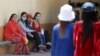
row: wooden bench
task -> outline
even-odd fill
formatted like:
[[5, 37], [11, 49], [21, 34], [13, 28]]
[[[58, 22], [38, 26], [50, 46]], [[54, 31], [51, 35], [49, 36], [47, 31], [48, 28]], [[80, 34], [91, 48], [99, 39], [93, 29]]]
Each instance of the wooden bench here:
[[0, 55], [3, 54], [8, 54], [9, 52], [9, 54], [14, 52], [15, 44], [13, 44], [9, 41], [1, 41], [0, 44]]

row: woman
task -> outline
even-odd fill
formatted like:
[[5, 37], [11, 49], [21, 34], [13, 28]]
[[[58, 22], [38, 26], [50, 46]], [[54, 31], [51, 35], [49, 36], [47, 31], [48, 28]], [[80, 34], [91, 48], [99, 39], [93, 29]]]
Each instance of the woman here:
[[27, 20], [26, 25], [27, 23], [27, 28], [31, 29], [30, 30], [34, 30], [36, 32], [31, 32], [27, 34], [27, 36], [28, 40], [32, 41], [35, 40], [35, 44], [36, 43], [34, 47], [33, 45], [33, 49], [32, 47], [31, 51], [42, 51], [41, 47], [42, 49], [41, 44], [41, 39], [40, 39], [38, 34], [35, 29], [33, 29], [33, 19], [32, 14], [28, 13], [27, 16]]
[[90, 2], [87, 2], [83, 4], [82, 9], [82, 21], [80, 21], [76, 23], [75, 22], [74, 33], [74, 41], [75, 49], [74, 56], [100, 56], [100, 22], [98, 22], [98, 21], [95, 14], [94, 9], [95, 9], [95, 5], [94, 4]]
[[26, 12], [22, 12], [21, 15], [21, 19], [19, 20], [19, 24], [24, 33], [24, 35], [28, 35], [26, 34], [30, 35], [30, 32], [34, 32], [35, 31], [28, 28], [28, 24], [26, 23], [28, 23], [27, 18], [27, 13]]
[[45, 34], [45, 33], [44, 29], [40, 26], [40, 22], [39, 21], [41, 18], [41, 13], [40, 12], [36, 12], [33, 19], [33, 28], [38, 34], [41, 40], [41, 44], [43, 45], [43, 50], [47, 51], [46, 50], [46, 46], [51, 46], [51, 42], [49, 40], [47, 41], [48, 38]]
[[98, 21], [100, 20], [99, 15], [98, 9], [97, 11], [95, 8], [94, 13], [95, 11], [95, 15]]
[[41, 30], [40, 22], [39, 21], [41, 17], [41, 13], [40, 12], [36, 12], [33, 19], [33, 29], [37, 31], [35, 32], [40, 32]]
[[15, 44], [16, 44], [16, 45], [15, 49], [14, 54], [29, 54], [29, 51], [27, 45], [28, 41], [25, 35], [24, 35], [17, 22], [17, 15], [16, 14], [12, 14], [8, 22], [5, 27], [4, 32], [4, 40], [6, 41], [10, 41]]
[[59, 16], [58, 14], [59, 22], [58, 24], [54, 26], [52, 36], [52, 47], [51, 56], [73, 56], [74, 52], [73, 39], [73, 24], [71, 23], [74, 19], [75, 18], [75, 14], [73, 10], [72, 12], [72, 6], [68, 4], [65, 4], [65, 5], [61, 7], [60, 12]]

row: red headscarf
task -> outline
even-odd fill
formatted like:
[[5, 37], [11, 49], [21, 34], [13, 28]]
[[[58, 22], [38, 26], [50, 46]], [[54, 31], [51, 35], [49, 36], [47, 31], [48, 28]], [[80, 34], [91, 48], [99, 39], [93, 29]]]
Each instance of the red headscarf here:
[[28, 13], [27, 16], [27, 18], [31, 18], [32, 20], [33, 17], [31, 13]]

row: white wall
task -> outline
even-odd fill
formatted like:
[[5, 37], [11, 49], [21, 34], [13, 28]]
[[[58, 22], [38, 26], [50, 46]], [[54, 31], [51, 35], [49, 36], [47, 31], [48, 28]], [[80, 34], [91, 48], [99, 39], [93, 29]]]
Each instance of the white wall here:
[[[38, 11], [42, 13], [42, 19], [39, 21], [42, 23], [54, 23], [58, 21], [57, 16], [59, 13], [59, 11], [60, 7], [68, 2], [68, 0], [0, 0], [0, 26], [4, 26], [4, 25], [7, 21], [8, 20], [10, 15], [13, 13], [17, 13], [19, 16], [21, 12], [24, 11], [28, 12], [32, 12], [33, 14]], [[88, 0], [77, 0], [77, 2], [86, 1]], [[74, 1], [76, 2], [76, 0], [71, 0]], [[97, 1], [99, 2], [99, 0], [94, 0]]]
[[57, 22], [58, 18], [57, 20], [57, 16], [59, 12], [59, 10], [61, 5], [65, 3], [62, 3], [66, 1], [67, 0], [0, 0], [0, 8], [1, 6], [0, 11], [0, 26], [4, 26], [4, 25], [8, 20], [11, 14], [13, 13], [17, 13], [19, 16], [21, 12], [24, 11], [33, 13], [33, 14], [38, 11], [42, 13], [42, 19], [39, 21], [42, 23], [53, 23]]
[[6, 23], [12, 13], [17, 13], [17, 14], [23, 11], [31, 11], [32, 9], [31, 10], [32, 6], [32, 0], [0, 0], [0, 26], [3, 26], [5, 23], [5, 21]]
[[54, 0], [31, 0], [33, 1], [32, 4], [32, 11], [33, 13], [38, 12], [40, 12], [42, 15], [42, 19], [39, 21], [42, 23], [49, 23], [50, 19], [50, 13], [52, 8], [51, 7], [52, 3], [53, 5], [52, 1]]

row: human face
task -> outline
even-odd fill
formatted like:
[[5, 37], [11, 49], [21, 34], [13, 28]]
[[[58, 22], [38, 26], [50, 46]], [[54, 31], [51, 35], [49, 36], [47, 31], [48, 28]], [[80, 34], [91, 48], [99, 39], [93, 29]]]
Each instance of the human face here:
[[17, 15], [14, 15], [12, 18], [13, 21], [17, 22], [17, 19], [18, 21]]
[[25, 14], [23, 16], [22, 14], [22, 19], [24, 22], [27, 18], [27, 15]]
[[33, 19], [32, 18], [28, 18], [29, 23], [30, 22], [33, 22]]
[[41, 19], [41, 14], [37, 14], [36, 19], [39, 20]]

